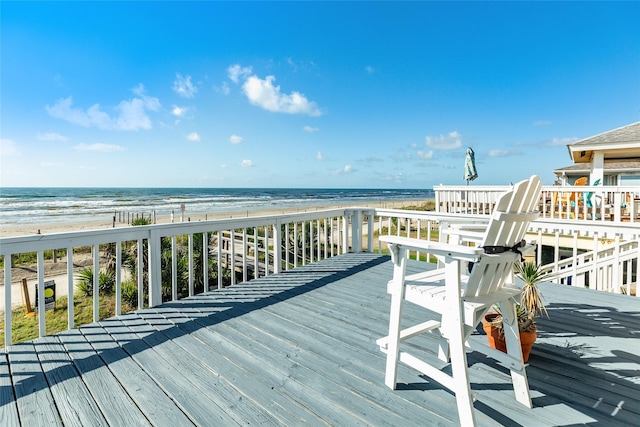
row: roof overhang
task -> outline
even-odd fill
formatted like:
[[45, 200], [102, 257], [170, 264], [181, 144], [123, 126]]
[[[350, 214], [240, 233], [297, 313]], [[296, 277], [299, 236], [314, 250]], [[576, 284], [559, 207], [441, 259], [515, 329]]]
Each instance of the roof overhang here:
[[640, 122], [638, 122], [578, 141], [567, 146], [570, 156], [574, 163], [590, 163], [593, 159], [594, 153], [599, 152], [603, 153], [604, 159], [636, 159], [640, 158]]

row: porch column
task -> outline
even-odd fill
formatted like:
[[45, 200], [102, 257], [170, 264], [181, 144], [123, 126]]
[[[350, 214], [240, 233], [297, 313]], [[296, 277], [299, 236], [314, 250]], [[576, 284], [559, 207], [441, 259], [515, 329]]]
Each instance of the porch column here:
[[604, 152], [594, 152], [594, 157], [593, 157], [591, 174], [590, 178], [589, 185], [593, 185], [596, 180], [600, 179], [602, 184], [604, 184]]

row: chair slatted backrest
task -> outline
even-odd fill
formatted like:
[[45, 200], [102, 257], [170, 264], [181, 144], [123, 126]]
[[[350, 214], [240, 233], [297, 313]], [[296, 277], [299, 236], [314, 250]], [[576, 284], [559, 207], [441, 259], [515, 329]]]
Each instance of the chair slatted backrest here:
[[[542, 188], [542, 184], [537, 176], [533, 176], [529, 179], [516, 184], [513, 189], [501, 195], [496, 203], [483, 240], [480, 244], [481, 247], [497, 246], [502, 247], [512, 247], [523, 239], [531, 220], [538, 216], [537, 205]], [[508, 251], [503, 253], [494, 255], [486, 254], [482, 256], [479, 262], [474, 265], [464, 293], [465, 296], [479, 296], [494, 293], [502, 287], [512, 271], [513, 263], [520, 255], [512, 251]]]

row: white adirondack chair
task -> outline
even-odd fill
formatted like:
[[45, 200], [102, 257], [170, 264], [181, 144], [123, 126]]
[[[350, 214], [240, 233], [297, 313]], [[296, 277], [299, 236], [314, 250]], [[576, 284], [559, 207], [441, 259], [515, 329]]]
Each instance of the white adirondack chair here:
[[[465, 231], [458, 229], [455, 244], [391, 236], [380, 237], [381, 241], [387, 242], [394, 266], [393, 277], [388, 285], [391, 301], [389, 335], [376, 341], [387, 355], [385, 384], [395, 390], [398, 361], [408, 365], [435, 380], [455, 393], [460, 420], [463, 426], [475, 425], [472, 396], [467, 368], [466, 347], [471, 345], [473, 349], [498, 360], [509, 367], [517, 401], [528, 407], [532, 406], [520, 344], [515, 306], [520, 290], [513, 282], [513, 263], [520, 260], [520, 251], [531, 249], [531, 245], [519, 247], [531, 220], [538, 218], [537, 203], [542, 188], [538, 176], [533, 176], [528, 180], [524, 180], [499, 197], [486, 229], [478, 240], [478, 232], [472, 233], [470, 241], [480, 242], [471, 247], [460, 234]], [[504, 327], [508, 354], [492, 349], [486, 345], [471, 343], [466, 340], [494, 304], [500, 305], [504, 318]], [[451, 364], [452, 376], [400, 348], [401, 342], [424, 332], [440, 332], [439, 358]], [[436, 255], [444, 264], [443, 268], [404, 277], [409, 251], [427, 252]], [[402, 305], [405, 300], [440, 314], [441, 319], [429, 321], [401, 330]], [[469, 274], [467, 266], [469, 262], [474, 264]]]

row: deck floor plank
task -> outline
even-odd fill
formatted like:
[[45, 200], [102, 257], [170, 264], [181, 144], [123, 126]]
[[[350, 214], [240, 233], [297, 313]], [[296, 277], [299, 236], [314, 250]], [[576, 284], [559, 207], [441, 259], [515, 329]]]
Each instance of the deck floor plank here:
[[3, 353], [0, 357], [0, 425], [10, 426], [19, 424], [19, 418], [15, 400], [14, 391], [11, 382], [11, 378], [9, 370], [9, 364], [6, 353]]
[[[208, 391], [214, 392], [214, 390], [199, 390], [199, 384], [193, 382], [193, 376], [188, 374], [187, 362], [178, 358], [165, 358], [166, 354], [162, 348], [155, 348], [151, 346], [139, 335], [129, 329], [131, 323], [127, 323], [127, 319], [138, 321], [137, 315], [132, 314], [106, 320], [101, 323], [107, 333], [118, 336], [123, 348], [154, 381], [161, 386], [167, 394], [198, 425], [212, 424], [229, 426], [238, 424], [231, 415], [224, 411], [210, 398]], [[200, 376], [207, 374], [199, 372]], [[216, 380], [212, 376], [210, 380]]]
[[107, 422], [76, 368], [71, 361], [68, 354], [56, 335], [41, 338], [34, 344], [40, 360], [41, 365], [59, 413], [65, 426], [75, 426], [80, 427], [89, 426], [106, 426]]
[[[41, 425], [58, 419], [61, 378], [70, 378], [80, 390], [82, 381], [95, 401], [82, 410], [90, 414], [98, 407], [110, 426], [122, 423], [102, 405], [106, 393], [117, 394], [113, 410], [123, 412], [122, 417], [162, 426], [259, 424], [288, 426], [365, 425], [459, 425], [453, 393], [418, 373], [400, 364], [397, 391], [384, 386], [384, 355], [376, 345], [376, 339], [387, 334], [389, 301], [385, 286], [393, 271], [387, 257], [374, 254], [348, 254], [269, 276], [107, 320], [60, 335], [10, 347], [7, 366], [0, 361], [0, 387], [13, 387], [13, 396], [1, 401], [0, 418], [6, 413], [7, 425]], [[479, 353], [468, 352], [471, 386], [480, 395], [474, 405], [479, 426], [636, 425], [640, 410], [640, 312], [636, 299], [553, 284], [541, 284], [551, 318], [539, 318], [539, 335], [527, 368], [534, 409], [529, 409], [515, 401], [508, 369]], [[437, 338], [427, 333], [403, 343], [441, 367], [445, 364], [436, 358]], [[412, 322], [425, 321], [433, 314], [417, 307], [407, 306], [403, 314]], [[412, 273], [425, 268], [425, 264], [410, 262], [406, 269]], [[480, 331], [469, 339], [486, 340]]]
[[[156, 325], [162, 324], [169, 327], [161, 329], [169, 338], [201, 361], [203, 368], [216, 373], [222, 378], [233, 381], [233, 385], [239, 395], [244, 399], [250, 400], [262, 410], [279, 420], [281, 425], [315, 425], [312, 421], [315, 415], [302, 406], [297, 404], [288, 396], [284, 396], [276, 390], [275, 381], [266, 381], [265, 367], [260, 365], [257, 369], [242, 362], [242, 357], [246, 356], [252, 359], [252, 355], [243, 350], [237, 353], [226, 352], [218, 346], [211, 346], [209, 342], [198, 339], [189, 333], [185, 333], [188, 329], [181, 329], [181, 320], [185, 322], [191, 322], [189, 318], [183, 316], [174, 310], [165, 308], [159, 308], [150, 313], [155, 316], [152, 320], [147, 318], [148, 312], [139, 313], [146, 319]], [[158, 319], [160, 315], [163, 320]]]
[[98, 323], [82, 327], [80, 331], [106, 365], [117, 380], [131, 397], [147, 419], [151, 420], [155, 426], [170, 427], [194, 425], [192, 421], [185, 414], [154, 380], [144, 371], [140, 367]]
[[[127, 326], [132, 323], [129, 327], [141, 339], [158, 353], [166, 361], [163, 363], [173, 363], [175, 368], [180, 370], [181, 375], [198, 388], [192, 392], [197, 396], [201, 393], [221, 408], [223, 412], [229, 414], [239, 424], [279, 425], [278, 420], [262, 408], [254, 404], [248, 396], [241, 394], [237, 388], [214, 371], [208, 369], [203, 360], [193, 355], [195, 348], [183, 348], [170, 337], [158, 329], [158, 323], [155, 317], [148, 316], [144, 317], [138, 315], [137, 319], [124, 319], [122, 324]], [[194, 347], [203, 343], [194, 342]], [[174, 325], [165, 325], [171, 328]], [[143, 322], [137, 322], [138, 318]]]
[[37, 426], [41, 425], [58, 426], [63, 425], [45, 376], [42, 370], [33, 342], [26, 342], [14, 345], [9, 350], [9, 359], [13, 385], [20, 421], [25, 426]]
[[65, 348], [69, 356], [75, 365], [109, 425], [151, 426], [150, 423], [120, 383], [114, 376], [100, 356], [95, 351], [84, 335], [79, 330], [75, 329], [57, 335], [58, 339]]

